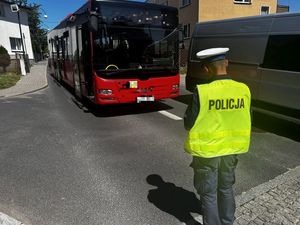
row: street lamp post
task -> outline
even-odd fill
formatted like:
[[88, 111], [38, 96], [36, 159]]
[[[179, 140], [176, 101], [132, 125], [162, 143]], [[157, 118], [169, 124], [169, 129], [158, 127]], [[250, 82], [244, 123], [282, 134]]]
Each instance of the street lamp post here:
[[[43, 16], [45, 20], [46, 18], [47, 20], [48, 16], [44, 9], [40, 7], [39, 6], [39, 10], [40, 10], [44, 13]], [[44, 61], [44, 53], [41, 46], [41, 42], [39, 48], [40, 46], [40, 51], [41, 57]]]
[[20, 16], [19, 12], [20, 10], [17, 4], [12, 4], [11, 7], [11, 11], [15, 13], [16, 11], [17, 13], [18, 21], [20, 34], [21, 40], [22, 49], [23, 59], [25, 63], [25, 68], [27, 74], [28, 72], [29, 74], [30, 70], [27, 58], [25, 54], [25, 51], [23, 39], [22, 31], [20, 19]]

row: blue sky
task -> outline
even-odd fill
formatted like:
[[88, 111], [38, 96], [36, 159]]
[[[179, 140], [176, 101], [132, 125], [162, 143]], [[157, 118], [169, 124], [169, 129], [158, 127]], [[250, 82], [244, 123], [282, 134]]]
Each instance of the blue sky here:
[[290, 12], [300, 12], [300, 1], [298, 0], [278, 0], [278, 4], [287, 5], [291, 6], [290, 7]]
[[[43, 26], [43, 27], [47, 29], [51, 29], [55, 27], [65, 16], [75, 11], [82, 5], [87, 1], [85, 0], [50, 0], [52, 1], [46, 0], [30, 0], [27, 2], [32, 3], [36, 3], [42, 5], [42, 8], [47, 15], [48, 15], [48, 19], [42, 18]], [[278, 0], [278, 4], [289, 5], [290, 7], [290, 12], [300, 12], [300, 0]], [[137, 1], [144, 2], [144, 0], [134, 0]]]
[[[84, 4], [87, 0], [35, 0], [28, 0], [29, 3], [33, 3], [40, 4], [42, 9], [41, 13], [42, 12], [46, 13], [48, 17], [47, 19], [43, 18], [42, 19], [43, 24], [42, 24], [44, 28], [48, 29], [52, 29], [53, 28], [62, 20], [69, 14], [75, 12], [80, 6]], [[135, 1], [144, 2], [144, 0], [133, 0]]]

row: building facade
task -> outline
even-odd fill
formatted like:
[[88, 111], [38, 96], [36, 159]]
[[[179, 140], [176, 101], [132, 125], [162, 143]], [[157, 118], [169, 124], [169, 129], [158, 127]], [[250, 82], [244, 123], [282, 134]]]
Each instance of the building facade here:
[[[17, 13], [11, 11], [10, 2], [4, 0], [0, 0], [0, 29], [1, 33], [0, 38], [0, 45], [4, 46], [7, 50], [12, 59], [15, 59], [18, 54], [22, 55], [23, 51], [22, 46], [22, 40], [20, 34], [18, 18]], [[28, 21], [28, 14], [25, 8], [20, 7], [19, 16], [20, 14], [20, 21], [22, 32], [23, 37], [24, 51], [28, 56], [29, 60], [33, 60], [34, 58], [33, 53], [30, 33]]]
[[183, 28], [184, 37], [184, 49], [181, 50], [181, 66], [185, 66], [189, 46], [190, 42], [190, 38], [194, 29], [196, 23], [206, 21], [217, 20], [240, 17], [276, 13], [277, 11], [277, 0], [213, 0], [215, 1], [209, 0], [145, 0], [149, 3], [159, 4], [163, 4], [179, 8], [179, 21]]

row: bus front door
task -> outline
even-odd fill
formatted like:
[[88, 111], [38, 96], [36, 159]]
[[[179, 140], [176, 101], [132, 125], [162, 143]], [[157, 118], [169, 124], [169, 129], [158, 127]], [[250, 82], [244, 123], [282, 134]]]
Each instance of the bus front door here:
[[83, 71], [82, 70], [82, 64], [80, 58], [81, 58], [82, 46], [82, 40], [81, 27], [77, 27], [76, 30], [76, 49], [74, 53], [75, 60], [74, 65], [75, 69], [74, 70], [74, 78], [73, 76], [74, 83], [74, 87], [76, 98], [77, 96], [80, 100], [82, 97], [82, 86], [81, 75]]
[[93, 87], [94, 87], [93, 82], [92, 64], [91, 41], [91, 33], [88, 25], [87, 23], [82, 25], [81, 34], [81, 35], [82, 40], [77, 42], [82, 45], [81, 62], [83, 65], [83, 73], [81, 73], [81, 78], [83, 86], [83, 88], [85, 92], [87, 97], [93, 100], [94, 96], [94, 92]]
[[77, 52], [77, 56], [76, 65], [78, 68], [78, 73], [77, 71], [74, 75], [75, 88], [75, 92], [78, 97], [86, 96], [87, 98], [88, 94], [88, 91], [86, 85], [85, 73], [86, 69], [86, 56], [84, 44], [85, 41], [84, 38], [82, 26], [78, 26], [76, 30], [76, 34]]
[[60, 61], [60, 53], [61, 51], [60, 40], [56, 35], [55, 40], [55, 45], [56, 53], [54, 57], [55, 57], [54, 64], [54, 77], [59, 81], [61, 81], [61, 74], [60, 69], [61, 71], [60, 66], [61, 68]]

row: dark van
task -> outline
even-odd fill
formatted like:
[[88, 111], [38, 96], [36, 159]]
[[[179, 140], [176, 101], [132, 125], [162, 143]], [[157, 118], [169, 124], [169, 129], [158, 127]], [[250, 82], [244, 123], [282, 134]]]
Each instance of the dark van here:
[[215, 21], [205, 22], [197, 24], [193, 33], [189, 51], [188, 68], [186, 79], [186, 89], [193, 91], [196, 84], [205, 83], [206, 79], [199, 74], [199, 61], [196, 57], [197, 52], [208, 48], [219, 47], [229, 47], [230, 49], [227, 55], [229, 62], [228, 72], [234, 79], [245, 83], [250, 87], [252, 95], [253, 103], [252, 104], [257, 110], [298, 123], [300, 123], [300, 13], [287, 13], [262, 16], [257, 16]]

